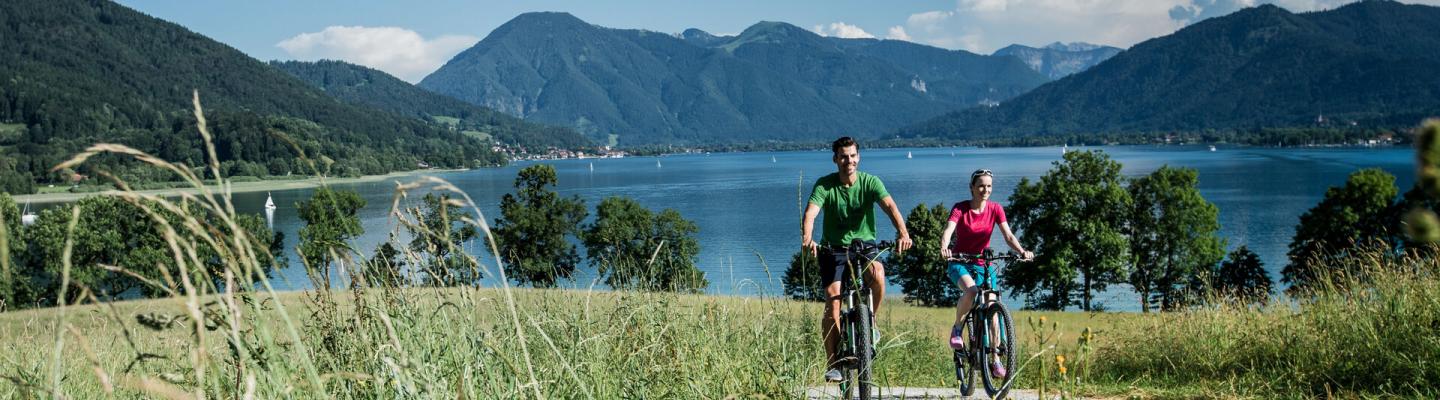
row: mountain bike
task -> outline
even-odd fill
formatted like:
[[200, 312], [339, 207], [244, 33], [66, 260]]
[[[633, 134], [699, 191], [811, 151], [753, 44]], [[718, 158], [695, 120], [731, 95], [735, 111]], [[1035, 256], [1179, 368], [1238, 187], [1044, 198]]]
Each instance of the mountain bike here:
[[[985, 277], [990, 277], [993, 261], [1003, 261], [1007, 264], [1020, 260], [1020, 256], [1010, 253], [995, 255], [989, 248], [980, 254], [964, 254], [949, 258], [945, 261], [981, 265], [982, 275], [977, 280], [978, 294], [960, 327], [964, 348], [953, 352], [956, 374], [963, 396], [970, 396], [976, 388], [974, 374], [980, 374], [987, 393], [991, 398], [1003, 398], [1008, 391], [1015, 375], [1016, 351], [1012, 317], [1007, 308], [999, 299], [1000, 294]], [[997, 354], [1006, 370], [1006, 377], [994, 377], [988, 363]], [[992, 323], [994, 332], [986, 327]]]
[[872, 363], [875, 356], [875, 344], [871, 295], [871, 289], [864, 278], [872, 261], [880, 259], [894, 247], [894, 243], [889, 241], [867, 242], [856, 239], [849, 246], [820, 246], [825, 251], [845, 254], [848, 276], [841, 282], [840, 343], [837, 349], [837, 364], [844, 378], [840, 383], [843, 398], [852, 398], [852, 393], [858, 390], [859, 398], [865, 400], [871, 399], [871, 381]]

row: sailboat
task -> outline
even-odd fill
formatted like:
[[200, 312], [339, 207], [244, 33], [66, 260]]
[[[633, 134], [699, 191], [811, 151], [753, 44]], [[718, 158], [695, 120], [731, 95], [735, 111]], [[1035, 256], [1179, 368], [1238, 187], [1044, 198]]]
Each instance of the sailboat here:
[[33, 225], [37, 219], [37, 215], [30, 210], [30, 206], [29, 202], [27, 202], [22, 213], [21, 222], [22, 220], [22, 225], [26, 226]]
[[1064, 144], [1066, 145], [1062, 145], [1062, 155], [1068, 152], [1068, 144]]
[[1210, 145], [1209, 147], [1209, 151], [1213, 152], [1217, 150], [1215, 146], [1214, 145]]
[[594, 171], [594, 167], [593, 162], [590, 162], [589, 164], [589, 168], [590, 172], [592, 172]]
[[662, 167], [661, 163], [659, 159], [657, 159], [656, 162], [656, 166], [657, 168], [661, 168]]
[[777, 161], [776, 159], [773, 155], [772, 157], [772, 163], [778, 162]]
[[267, 192], [267, 198], [264, 207], [267, 210], [274, 210], [277, 208], [273, 201], [273, 199], [270, 194], [270, 193]]
[[913, 153], [911, 152], [907, 152], [907, 159], [909, 159], [913, 158]]

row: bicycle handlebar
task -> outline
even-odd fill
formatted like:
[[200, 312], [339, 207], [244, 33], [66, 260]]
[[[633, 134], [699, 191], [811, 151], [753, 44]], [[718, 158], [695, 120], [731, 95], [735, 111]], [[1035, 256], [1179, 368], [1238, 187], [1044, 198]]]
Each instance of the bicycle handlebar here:
[[996, 254], [986, 248], [985, 252], [979, 254], [957, 253], [958, 256], [953, 256], [946, 259], [947, 262], [965, 262], [982, 261], [986, 262], [993, 261], [1004, 261], [1008, 262], [1023, 261], [1021, 256], [1012, 252], [1008, 252], [1001, 254]]
[[854, 239], [850, 244], [846, 245], [837, 246], [822, 244], [816, 247], [821, 249], [833, 252], [840, 251], [846, 251], [854, 253], [867, 253], [872, 250], [885, 249], [895, 247], [895, 242], [891, 241], [881, 241], [870, 243], [858, 239]]

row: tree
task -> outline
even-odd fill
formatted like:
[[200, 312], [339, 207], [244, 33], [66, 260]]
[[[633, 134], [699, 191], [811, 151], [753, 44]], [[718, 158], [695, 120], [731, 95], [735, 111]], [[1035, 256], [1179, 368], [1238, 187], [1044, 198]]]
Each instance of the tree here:
[[785, 295], [795, 300], [806, 301], [824, 301], [825, 293], [821, 285], [817, 259], [807, 251], [802, 250], [795, 253], [792, 258], [783, 278], [783, 282]]
[[1268, 274], [1263, 268], [1264, 264], [1258, 255], [1243, 245], [1228, 255], [1227, 260], [1221, 263], [1210, 279], [1210, 288], [1221, 296], [1232, 296], [1245, 303], [1255, 303], [1266, 304], [1272, 292], [1273, 283]]
[[961, 293], [955, 283], [949, 281], [946, 273], [947, 263], [939, 255], [942, 244], [940, 243], [946, 221], [949, 215], [949, 208], [942, 204], [938, 204], [932, 207], [922, 203], [910, 211], [907, 217], [906, 225], [914, 242], [912, 249], [902, 253], [892, 253], [889, 258], [887, 268], [891, 282], [898, 284], [903, 288], [906, 302], [935, 307], [955, 305]]
[[[54, 207], [41, 212], [35, 224], [25, 229], [31, 243], [28, 256], [29, 262], [38, 267], [29, 275], [35, 283], [37, 291], [33, 300], [48, 302], [54, 301], [64, 266], [63, 255], [67, 239], [72, 239], [70, 280], [101, 294], [115, 295], [137, 288], [147, 295], [160, 292], [159, 288], [144, 287], [142, 281], [129, 275], [109, 272], [99, 266], [106, 265], [124, 268], [153, 281], [163, 281], [156, 265], [164, 264], [173, 266], [174, 262], [168, 251], [169, 247], [156, 223], [139, 208], [117, 197], [94, 196], [80, 199], [70, 207]], [[72, 207], [79, 207], [79, 216], [71, 238], [68, 227], [72, 218]], [[66, 302], [78, 301], [78, 291], [69, 291]]]
[[529, 284], [535, 287], [553, 287], [560, 278], [570, 279], [580, 259], [575, 245], [565, 239], [567, 235], [578, 235], [581, 223], [588, 215], [584, 202], [577, 195], [565, 200], [549, 188], [559, 183], [555, 170], [551, 165], [538, 164], [520, 170], [514, 183], [517, 193], [504, 195], [500, 205], [501, 213], [492, 232], [500, 250], [507, 276], [521, 284]]
[[1026, 307], [1058, 310], [1075, 304], [1088, 311], [1098, 307], [1093, 301], [1093, 292], [1104, 290], [1109, 284], [1123, 282], [1129, 244], [1123, 230], [1123, 221], [1131, 202], [1120, 175], [1121, 164], [1098, 150], [1069, 152], [1033, 185], [1028, 178], [1021, 180], [1011, 198], [1009, 218], [1020, 233], [1022, 243], [1038, 255], [1028, 267], [1008, 270], [1002, 279], [1013, 293], [1026, 295]]
[[0, 192], [0, 313], [16, 305], [18, 286], [27, 279], [22, 275], [17, 273], [21, 265], [19, 255], [23, 254], [25, 243], [21, 211], [14, 199], [7, 193]]
[[[161, 268], [170, 269], [169, 274], [177, 274], [174, 255], [164, 233], [166, 224], [175, 229], [175, 242], [193, 244], [195, 264], [187, 260], [185, 269], [196, 282], [206, 282], [216, 288], [224, 287], [224, 271], [236, 272], [233, 276], [241, 286], [269, 275], [279, 263], [274, 255], [279, 253], [282, 237], [267, 228], [261, 216], [250, 214], [234, 215], [234, 228], [202, 207], [183, 201], [175, 204], [180, 213], [147, 202], [133, 203], [120, 197], [94, 196], [83, 198], [70, 207], [55, 207], [43, 211], [34, 225], [24, 228], [30, 243], [17, 277], [18, 304], [53, 303], [62, 273], [64, 248], [67, 240], [72, 240], [70, 280], [101, 295], [117, 295], [134, 289], [146, 297], [165, 294], [163, 289], [146, 285], [144, 281], [128, 274], [113, 272], [101, 266], [120, 267], [153, 282], [165, 282]], [[239, 237], [237, 229], [245, 233], [247, 252], [255, 255], [256, 270], [240, 272], [232, 257], [224, 257], [208, 238], [223, 246], [232, 246], [228, 238]], [[74, 207], [80, 208], [72, 238], [68, 229]], [[198, 224], [204, 238], [186, 227], [191, 221]], [[67, 303], [79, 300], [77, 291], [67, 292]], [[226, 252], [236, 252], [238, 248], [226, 248]]]
[[597, 208], [595, 221], [586, 230], [582, 237], [589, 259], [610, 286], [619, 289], [658, 290], [685, 292], [699, 292], [708, 285], [708, 281], [696, 267], [694, 260], [699, 251], [699, 243], [693, 236], [699, 229], [693, 222], [686, 220], [674, 209], [666, 209], [656, 215], [632, 199], [621, 197], [610, 197], [603, 200]]
[[296, 203], [300, 218], [306, 223], [300, 230], [300, 253], [312, 280], [317, 279], [316, 288], [330, 289], [330, 267], [337, 257], [345, 258], [351, 250], [348, 241], [364, 233], [357, 214], [359, 210], [364, 207], [366, 203], [357, 192], [348, 190], [337, 190], [327, 187], [318, 188], [310, 199]]
[[[409, 247], [417, 253], [429, 256], [422, 267], [429, 272], [432, 284], [447, 286], [471, 284], [479, 280], [482, 276], [479, 266], [474, 258], [462, 253], [462, 245], [479, 235], [479, 230], [473, 225], [462, 221], [463, 212], [447, 193], [438, 195], [431, 193], [423, 198], [424, 207], [417, 211], [419, 225], [410, 228], [413, 238]], [[383, 254], [390, 258], [394, 258], [394, 249], [386, 250], [380, 249], [391, 253]]]
[[1328, 189], [1322, 201], [1302, 215], [1288, 253], [1290, 263], [1282, 271], [1282, 282], [1290, 284], [1289, 292], [1306, 290], [1346, 265], [1343, 261], [1355, 251], [1367, 248], [1386, 247], [1393, 220], [1389, 216], [1389, 211], [1398, 193], [1394, 176], [1379, 169], [1372, 168], [1357, 171], [1351, 174], [1343, 186]]
[[1197, 189], [1198, 171], [1188, 168], [1172, 168], [1167, 165], [1130, 183], [1128, 191], [1133, 202], [1126, 227], [1130, 242], [1130, 253], [1134, 261], [1129, 277], [1129, 282], [1139, 295], [1142, 311], [1149, 312], [1151, 305], [1156, 302], [1162, 310], [1172, 310], [1180, 306], [1188, 285], [1196, 274], [1205, 273], [1223, 258], [1224, 241], [1216, 235], [1219, 229], [1217, 207], [1203, 198]]

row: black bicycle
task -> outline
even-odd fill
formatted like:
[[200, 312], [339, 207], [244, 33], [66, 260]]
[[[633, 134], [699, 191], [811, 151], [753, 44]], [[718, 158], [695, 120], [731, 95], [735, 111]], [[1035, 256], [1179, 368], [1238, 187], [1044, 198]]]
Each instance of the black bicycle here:
[[[965, 347], [954, 351], [954, 362], [961, 391], [964, 396], [972, 396], [975, 386], [974, 374], [980, 374], [988, 396], [996, 399], [1003, 398], [1008, 391], [1014, 376], [1017, 351], [1015, 345], [1012, 317], [1003, 303], [999, 300], [1000, 294], [985, 277], [990, 277], [993, 261], [1003, 261], [1008, 264], [1022, 258], [1012, 253], [997, 255], [987, 248], [982, 254], [961, 254], [945, 261], [981, 265], [982, 274], [977, 280], [978, 293], [961, 326], [961, 336]], [[997, 354], [1006, 373], [1004, 377], [994, 376], [987, 362]], [[996, 326], [994, 338], [986, 325], [993, 322]]]
[[853, 398], [852, 393], [858, 390], [859, 398], [865, 400], [871, 399], [871, 381], [872, 363], [875, 356], [875, 340], [873, 333], [873, 314], [871, 298], [871, 289], [864, 278], [872, 261], [880, 259], [895, 245], [890, 241], [866, 242], [857, 239], [846, 247], [822, 246], [825, 251], [846, 254], [846, 267], [849, 273], [841, 285], [840, 344], [837, 353], [837, 365], [844, 378], [839, 385], [844, 398]]

